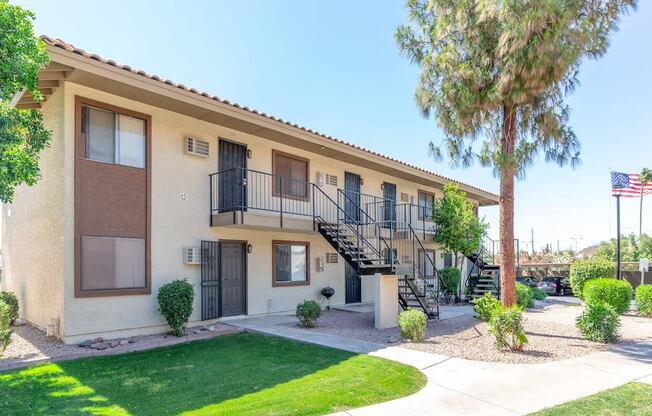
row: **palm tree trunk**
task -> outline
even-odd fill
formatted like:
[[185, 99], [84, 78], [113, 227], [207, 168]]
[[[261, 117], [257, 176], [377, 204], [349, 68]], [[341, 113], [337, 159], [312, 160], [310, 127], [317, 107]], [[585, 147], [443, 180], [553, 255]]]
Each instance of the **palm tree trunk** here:
[[503, 109], [503, 133], [501, 143], [502, 152], [504, 157], [500, 172], [500, 280], [502, 305], [511, 306], [515, 303], [515, 271], [514, 234], [514, 198], [515, 164], [514, 157], [516, 137], [516, 108], [505, 105]]

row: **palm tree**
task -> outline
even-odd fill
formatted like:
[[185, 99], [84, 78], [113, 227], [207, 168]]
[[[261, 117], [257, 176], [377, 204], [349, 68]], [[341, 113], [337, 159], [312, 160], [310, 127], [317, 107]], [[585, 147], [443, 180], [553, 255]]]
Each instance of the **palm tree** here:
[[441, 145], [430, 144], [435, 158], [441, 158], [443, 148], [453, 165], [469, 166], [476, 159], [484, 166], [489, 166], [500, 179], [500, 271], [502, 303], [507, 306], [515, 304], [514, 195], [514, 178], [523, 176], [527, 167], [535, 161], [538, 153], [543, 153], [547, 161], [575, 165], [579, 160], [579, 142], [572, 129], [567, 125], [569, 110], [563, 98], [576, 87], [579, 67], [583, 59], [600, 57], [606, 52], [610, 35], [616, 28], [621, 16], [636, 5], [636, 0], [605, 0], [587, 1], [565, 0], [472, 0], [462, 1], [440, 0], [408, 0], [409, 24], [397, 28], [396, 37], [401, 50], [421, 68], [420, 82], [416, 89], [417, 104], [425, 117], [433, 113], [444, 134]]
[[647, 184], [652, 180], [652, 170], [647, 168], [643, 168], [639, 176], [639, 180], [641, 184], [640, 207], [639, 235], [639, 239], [642, 235], [642, 217], [643, 205], [644, 189]]

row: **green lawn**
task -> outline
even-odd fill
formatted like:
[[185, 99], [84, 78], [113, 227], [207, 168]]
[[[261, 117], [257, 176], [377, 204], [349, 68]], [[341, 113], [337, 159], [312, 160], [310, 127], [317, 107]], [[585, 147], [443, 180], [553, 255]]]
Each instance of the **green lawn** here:
[[315, 415], [353, 408], [401, 397], [416, 392], [425, 384], [425, 376], [414, 368], [379, 358], [280, 339], [251, 334], [240, 334], [142, 352], [77, 360], [0, 373], [0, 414], [5, 415], [234, 415]]
[[533, 414], [532, 416], [578, 416], [582, 415], [601, 416], [648, 416], [652, 415], [652, 385], [637, 383], [631, 383], [590, 396], [570, 402]]

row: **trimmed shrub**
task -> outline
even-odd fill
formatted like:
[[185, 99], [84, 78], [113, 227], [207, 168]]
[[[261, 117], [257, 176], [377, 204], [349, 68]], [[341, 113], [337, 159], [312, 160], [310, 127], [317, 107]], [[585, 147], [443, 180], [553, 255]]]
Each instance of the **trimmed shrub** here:
[[589, 279], [606, 278], [615, 278], [615, 266], [611, 261], [604, 259], [586, 259], [584, 260], [579, 260], [573, 263], [570, 268], [570, 283], [574, 295], [582, 299], [583, 299], [583, 293], [584, 285]]
[[9, 344], [10, 344], [12, 331], [10, 330], [11, 310], [10, 306], [1, 300], [0, 301], [0, 359]]
[[533, 298], [536, 300], [543, 300], [547, 298], [547, 295], [545, 291], [536, 287], [531, 287], [529, 288]]
[[520, 283], [516, 283], [516, 299], [517, 305], [523, 308], [531, 308], [535, 306], [534, 301], [534, 296], [529, 287]]
[[16, 296], [13, 292], [2, 291], [0, 294], [0, 301], [4, 302], [8, 306], [9, 310], [10, 325], [14, 325], [19, 316], [19, 307], [18, 300]]
[[627, 281], [612, 279], [594, 279], [587, 282], [584, 286], [583, 298], [587, 304], [604, 303], [611, 305], [618, 314], [626, 313], [629, 309], [632, 298], [632, 286]]
[[476, 313], [476, 317], [480, 319], [485, 321], [489, 321], [491, 317], [494, 310], [498, 307], [500, 307], [500, 302], [492, 293], [488, 292], [483, 295], [483, 296], [472, 301], [474, 308], [474, 312]]
[[403, 337], [408, 339], [412, 342], [418, 342], [422, 341], [425, 335], [427, 323], [426, 315], [421, 311], [414, 309], [407, 309], [399, 314], [397, 318], [397, 322]]
[[447, 267], [440, 270], [439, 273], [443, 287], [449, 293], [457, 293], [457, 291], [461, 281], [461, 272], [459, 269], [452, 267]]
[[321, 315], [321, 307], [316, 301], [312, 300], [305, 300], [298, 304], [296, 308], [296, 315], [299, 321], [300, 326], [308, 328], [312, 328], [316, 326], [316, 321]]
[[184, 327], [187, 323], [190, 316], [193, 310], [194, 291], [192, 285], [185, 279], [180, 280], [174, 280], [173, 282], [163, 285], [159, 290], [157, 296], [160, 312], [165, 318], [172, 330], [172, 334], [176, 336], [182, 336]]
[[636, 302], [638, 313], [643, 316], [652, 317], [652, 285], [647, 284], [645, 285], [639, 285], [636, 290]]
[[577, 326], [584, 337], [589, 340], [596, 342], [607, 343], [613, 343], [617, 342], [619, 338], [617, 332], [620, 325], [619, 315], [611, 305], [602, 302], [598, 303], [588, 303], [583, 313], [577, 319]]
[[508, 349], [511, 351], [521, 351], [528, 340], [524, 332], [523, 325], [523, 318], [522, 314], [523, 310], [520, 306], [505, 307], [499, 305], [493, 311], [488, 324], [490, 333], [494, 335], [496, 348], [500, 350]]

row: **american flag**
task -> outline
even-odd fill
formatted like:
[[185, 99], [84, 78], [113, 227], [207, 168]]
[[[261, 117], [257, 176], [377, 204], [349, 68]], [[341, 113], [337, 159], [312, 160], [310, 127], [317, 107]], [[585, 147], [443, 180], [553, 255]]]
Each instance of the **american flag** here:
[[[626, 197], [638, 197], [652, 193], [652, 181], [649, 182], [643, 187], [639, 179], [640, 174], [629, 174], [617, 172], [611, 172], [612, 192], [612, 196], [619, 195]], [[641, 194], [641, 189], [643, 190]]]

